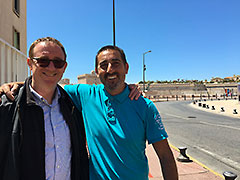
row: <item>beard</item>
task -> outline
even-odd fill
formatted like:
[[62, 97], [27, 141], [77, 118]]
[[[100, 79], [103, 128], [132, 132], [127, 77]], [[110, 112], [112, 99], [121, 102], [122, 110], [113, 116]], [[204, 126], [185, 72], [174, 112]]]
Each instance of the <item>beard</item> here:
[[[115, 90], [120, 87], [121, 83], [121, 79], [119, 74], [118, 73], [114, 73], [110, 74], [111, 73], [107, 73], [103, 76], [100, 76], [100, 79], [101, 81], [107, 89], [111, 90]], [[115, 76], [115, 78], [113, 79], [108, 78], [113, 76]]]

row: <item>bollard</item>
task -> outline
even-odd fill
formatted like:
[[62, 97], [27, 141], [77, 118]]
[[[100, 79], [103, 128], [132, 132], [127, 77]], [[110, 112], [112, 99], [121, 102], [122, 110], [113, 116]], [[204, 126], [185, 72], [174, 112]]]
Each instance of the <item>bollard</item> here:
[[236, 179], [237, 175], [232, 172], [227, 172], [227, 171], [223, 173], [223, 175], [225, 178], [225, 180], [232, 180]]
[[225, 112], [224, 107], [221, 107], [221, 112]]
[[195, 100], [194, 102], [193, 100], [193, 104], [196, 104]]
[[237, 110], [235, 109], [233, 109], [233, 114], [238, 114]]
[[215, 108], [216, 107], [212, 106], [212, 110], [215, 110]]
[[202, 107], [205, 108], [206, 108], [206, 104], [202, 104]]
[[202, 105], [202, 103], [198, 103], [198, 106], [201, 107]]
[[209, 105], [206, 105], [206, 109], [209, 109]]
[[178, 161], [181, 162], [192, 162], [192, 160], [190, 160], [190, 159], [186, 154], [186, 152], [187, 148], [185, 147], [178, 147], [178, 148], [180, 152], [179, 156], [177, 158]]

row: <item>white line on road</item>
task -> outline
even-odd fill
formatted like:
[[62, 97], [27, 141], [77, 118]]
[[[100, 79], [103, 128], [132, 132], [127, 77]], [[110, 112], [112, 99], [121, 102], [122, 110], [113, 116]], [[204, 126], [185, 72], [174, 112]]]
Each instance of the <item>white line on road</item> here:
[[[202, 121], [199, 121], [199, 123], [209, 125], [218, 127], [222, 127], [236, 130], [240, 131], [240, 128], [230, 126], [218, 124], [214, 124]], [[192, 120], [192, 119], [184, 117], [171, 114], [165, 113], [164, 112], [165, 115], [175, 117], [181, 119], [188, 120]]]
[[224, 163], [233, 168], [237, 170], [239, 170], [240, 166], [240, 163], [239, 163], [227, 158], [225, 158], [216, 154], [205, 149], [198, 147], [194, 147], [197, 149], [198, 149], [207, 154]]

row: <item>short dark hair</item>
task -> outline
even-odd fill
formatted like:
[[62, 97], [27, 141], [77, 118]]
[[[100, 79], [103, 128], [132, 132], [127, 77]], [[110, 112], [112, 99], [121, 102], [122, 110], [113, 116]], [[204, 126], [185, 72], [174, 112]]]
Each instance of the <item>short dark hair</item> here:
[[102, 52], [106, 50], [110, 50], [108, 49], [112, 50], [115, 50], [119, 52], [124, 63], [127, 63], [126, 57], [124, 51], [120, 48], [116, 46], [111, 45], [107, 45], [105, 46], [104, 46], [98, 51], [96, 56], [95, 59], [95, 67], [97, 70], [98, 62], [98, 55]]
[[52, 42], [58, 45], [62, 50], [64, 54], [65, 58], [64, 60], [66, 60], [67, 55], [66, 54], [65, 48], [64, 47], [61, 43], [61, 42], [54, 38], [50, 37], [42, 37], [44, 38], [40, 38], [34, 41], [31, 45], [29, 49], [29, 58], [33, 58], [33, 50], [36, 45], [41, 42]]

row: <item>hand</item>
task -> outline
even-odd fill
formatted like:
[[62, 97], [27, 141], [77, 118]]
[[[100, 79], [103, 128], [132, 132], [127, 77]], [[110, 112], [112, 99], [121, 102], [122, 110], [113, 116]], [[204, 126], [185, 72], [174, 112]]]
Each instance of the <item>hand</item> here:
[[142, 92], [139, 86], [135, 84], [129, 84], [128, 86], [130, 90], [129, 97], [131, 100], [136, 99], [134, 100], [138, 100], [138, 99], [142, 94]]
[[19, 88], [19, 87], [18, 83], [14, 82], [13, 83], [9, 83], [3, 84], [0, 88], [0, 95], [4, 94], [5, 93], [8, 98], [13, 101], [14, 99], [14, 97], [17, 92]]

